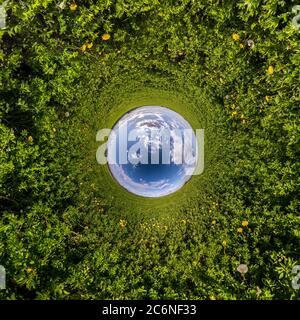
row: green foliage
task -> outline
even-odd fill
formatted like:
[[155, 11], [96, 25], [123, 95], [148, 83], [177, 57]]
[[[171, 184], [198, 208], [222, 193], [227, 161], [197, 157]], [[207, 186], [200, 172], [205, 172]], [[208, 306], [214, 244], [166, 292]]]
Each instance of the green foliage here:
[[[81, 0], [72, 11], [69, 3], [62, 1], [60, 8], [56, 0], [10, 0], [7, 6], [7, 29], [0, 30], [0, 211], [0, 264], [7, 269], [7, 290], [0, 290], [0, 297], [7, 299], [212, 299], [296, 299], [300, 293], [291, 286], [293, 265], [299, 264], [300, 156], [299, 87], [299, 31], [291, 24], [293, 1], [274, 0], [206, 1], [179, 0], [169, 1]], [[114, 123], [121, 114], [133, 107], [151, 102], [164, 104], [178, 110], [196, 127], [205, 127], [205, 172], [191, 180], [182, 190], [172, 196], [152, 201], [134, 197], [118, 187], [104, 168], [99, 168], [94, 157], [98, 146], [95, 140], [97, 131]], [[236, 269], [240, 263], [247, 264], [249, 271], [241, 275]], [[103, 34], [109, 34], [111, 39], [103, 40]]]

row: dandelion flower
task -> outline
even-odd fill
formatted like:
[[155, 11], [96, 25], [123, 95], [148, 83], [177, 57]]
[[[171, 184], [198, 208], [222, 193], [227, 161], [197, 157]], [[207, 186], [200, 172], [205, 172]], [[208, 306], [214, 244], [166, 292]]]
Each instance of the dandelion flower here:
[[91, 49], [93, 47], [93, 43], [89, 43], [86, 45], [88, 49]]
[[30, 142], [33, 142], [33, 138], [34, 137], [30, 136], [26, 139]]
[[127, 223], [127, 221], [123, 219], [120, 219], [119, 224], [122, 229], [124, 229], [126, 227]]
[[247, 220], [243, 220], [242, 222], [242, 226], [247, 227], [249, 223]]
[[233, 111], [231, 114], [232, 117], [234, 117], [238, 114], [237, 111]]
[[104, 41], [108, 41], [110, 38], [111, 37], [110, 34], [106, 33], [102, 35], [102, 40]]
[[78, 7], [76, 3], [73, 3], [69, 5], [71, 11], [75, 11], [77, 8]]
[[233, 33], [232, 35], [232, 39], [235, 41], [239, 41], [240, 40], [240, 36], [236, 33]]
[[274, 68], [271, 64], [268, 68], [267, 72], [270, 76], [271, 75], [274, 73]]
[[224, 240], [223, 239], [222, 244], [225, 248], [227, 246], [227, 242], [228, 241]]
[[80, 49], [82, 52], [85, 52], [87, 48], [87, 45], [85, 44], [81, 46]]
[[244, 46], [242, 43], [239, 45], [241, 49], [245, 47]]
[[240, 226], [238, 229], [237, 227], [237, 232], [240, 233], [244, 232], [243, 231], [243, 230]]
[[35, 269], [31, 267], [28, 267], [26, 270], [27, 273], [35, 273]]
[[254, 47], [254, 41], [250, 39], [248, 40], [247, 41], [247, 45], [249, 49], [255, 48]]
[[212, 220], [211, 224], [212, 222], [212, 225], [214, 225], [216, 224], [216, 220]]
[[246, 264], [240, 264], [237, 268], [236, 270], [240, 273], [244, 275], [244, 274], [248, 272], [248, 268]]

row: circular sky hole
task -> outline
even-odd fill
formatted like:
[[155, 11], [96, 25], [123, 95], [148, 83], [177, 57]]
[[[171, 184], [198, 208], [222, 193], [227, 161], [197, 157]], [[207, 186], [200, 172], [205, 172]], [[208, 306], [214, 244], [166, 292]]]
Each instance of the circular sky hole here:
[[115, 125], [109, 136], [107, 144], [107, 151], [108, 165], [111, 173], [117, 182], [131, 193], [145, 197], [160, 197], [168, 195], [180, 189], [191, 177], [197, 165], [197, 141], [193, 130], [189, 123], [178, 113], [165, 107], [159, 106], [143, 106], [127, 112]]

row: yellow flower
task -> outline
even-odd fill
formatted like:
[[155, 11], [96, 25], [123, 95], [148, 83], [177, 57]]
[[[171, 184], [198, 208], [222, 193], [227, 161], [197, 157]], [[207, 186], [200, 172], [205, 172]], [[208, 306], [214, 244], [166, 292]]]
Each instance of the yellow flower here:
[[214, 225], [216, 224], [216, 220], [212, 220], [211, 224], [212, 222], [212, 225]]
[[76, 3], [73, 3], [69, 5], [71, 11], [75, 11], [77, 8], [78, 7]]
[[81, 46], [80, 49], [82, 52], [85, 52], [87, 47], [87, 45], [85, 44]]
[[127, 223], [127, 221], [123, 219], [120, 219], [119, 224], [122, 229], [126, 227]]
[[30, 136], [26, 139], [30, 142], [33, 142], [33, 138], [34, 137]]
[[93, 47], [93, 43], [89, 43], [86, 45], [88, 49], [91, 49]]
[[231, 114], [232, 117], [234, 117], [238, 114], [237, 111], [233, 111]]
[[228, 241], [224, 240], [223, 239], [222, 244], [224, 247], [227, 246], [227, 242]]
[[244, 232], [243, 231], [243, 229], [241, 228], [237, 228], [237, 232], [240, 233]]
[[242, 222], [242, 226], [245, 227], [247, 227], [249, 223], [247, 220], [243, 220]]
[[265, 101], [268, 102], [272, 99], [271, 98], [270, 96], [265, 96]]
[[36, 270], [34, 268], [30, 267], [29, 266], [26, 270], [27, 274], [28, 273], [36, 274]]
[[268, 68], [267, 72], [270, 76], [271, 75], [274, 73], [274, 68], [271, 64]]
[[245, 47], [244, 46], [242, 43], [239, 45], [241, 49]]
[[110, 38], [111, 37], [110, 34], [106, 33], [102, 35], [102, 40], [104, 41], [108, 41]]
[[233, 33], [232, 35], [232, 39], [235, 41], [239, 41], [240, 40], [240, 36], [236, 33]]

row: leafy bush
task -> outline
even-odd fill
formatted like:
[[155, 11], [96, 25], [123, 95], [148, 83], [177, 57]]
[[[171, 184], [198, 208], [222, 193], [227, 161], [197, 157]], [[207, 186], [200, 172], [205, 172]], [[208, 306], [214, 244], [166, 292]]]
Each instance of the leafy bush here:
[[[0, 221], [0, 262], [7, 270], [7, 290], [0, 290], [0, 296], [5, 299], [237, 299], [296, 299], [300, 293], [291, 286], [293, 265], [299, 264], [300, 155], [299, 142], [299, 31], [292, 25], [294, 1], [263, 0], [239, 1], [186, 0], [166, 1], [85, 0], [73, 2], [48, 0], [10, 1], [7, 5], [7, 28], [0, 31], [1, 96]], [[194, 178], [179, 192], [162, 200], [145, 201], [124, 192], [95, 161], [97, 130], [112, 124], [124, 112], [145, 102], [169, 105], [179, 110], [195, 126], [202, 126], [206, 129], [205, 173]], [[246, 274], [237, 271], [240, 263], [249, 266]]]

